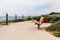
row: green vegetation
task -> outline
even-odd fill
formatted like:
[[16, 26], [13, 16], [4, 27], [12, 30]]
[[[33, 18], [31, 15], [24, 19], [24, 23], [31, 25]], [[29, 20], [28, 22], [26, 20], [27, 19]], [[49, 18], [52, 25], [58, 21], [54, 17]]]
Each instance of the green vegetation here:
[[54, 24], [49, 27], [48, 28], [47, 30], [50, 31], [60, 31], [60, 24]]
[[56, 12], [52, 12], [52, 13], [44, 15], [34, 17], [34, 19], [39, 20], [41, 16], [45, 17], [46, 21], [46, 23], [53, 23], [59, 21], [60, 21], [60, 13]]
[[57, 37], [60, 37], [60, 32], [54, 32], [53, 35]]
[[24, 19], [28, 21], [31, 20], [32, 20], [32, 19], [29, 15], [28, 18]]
[[46, 20], [44, 21], [47, 23], [54, 23], [46, 29], [47, 31], [52, 32], [54, 36], [59, 37], [60, 37], [60, 13], [58, 12], [51, 12], [51, 13], [44, 15], [34, 17], [34, 19], [38, 20], [38, 22], [41, 16], [45, 17]]
[[57, 37], [60, 37], [60, 13], [56, 12], [52, 12], [51, 14], [50, 12], [48, 19], [49, 17], [49, 21], [47, 18], [48, 23], [49, 22], [55, 23], [46, 29], [51, 32], [52, 30], [53, 35]]
[[48, 27], [47, 30], [47, 31], [52, 32], [54, 36], [59, 37], [60, 37], [60, 23], [54, 23], [54, 24]]

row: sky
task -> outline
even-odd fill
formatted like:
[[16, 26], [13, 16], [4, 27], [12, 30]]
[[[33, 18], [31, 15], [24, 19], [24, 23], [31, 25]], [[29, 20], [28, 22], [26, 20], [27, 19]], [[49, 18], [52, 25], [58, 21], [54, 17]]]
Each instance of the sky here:
[[60, 0], [0, 0], [0, 16], [4, 16], [7, 12], [10, 16], [14, 16], [16, 14], [19, 16], [24, 15], [25, 16], [29, 16], [29, 15], [33, 16], [45, 14], [52, 12], [60, 12]]

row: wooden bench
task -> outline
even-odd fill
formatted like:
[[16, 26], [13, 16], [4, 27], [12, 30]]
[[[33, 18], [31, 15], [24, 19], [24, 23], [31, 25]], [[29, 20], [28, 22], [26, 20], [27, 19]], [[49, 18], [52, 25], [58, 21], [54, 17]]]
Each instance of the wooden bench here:
[[38, 27], [39, 30], [40, 28], [41, 23], [38, 21], [37, 22], [36, 20], [35, 25], [39, 26]]
[[43, 17], [41, 17], [39, 21], [35, 20], [34, 19], [34, 23], [38, 26], [38, 29], [40, 29], [40, 25], [45, 22], [45, 18]]

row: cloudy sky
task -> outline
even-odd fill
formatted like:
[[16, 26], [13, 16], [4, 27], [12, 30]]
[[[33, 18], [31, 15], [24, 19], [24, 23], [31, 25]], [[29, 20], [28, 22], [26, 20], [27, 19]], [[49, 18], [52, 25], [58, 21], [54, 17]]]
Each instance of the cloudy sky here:
[[33, 16], [34, 15], [39, 15], [48, 13], [53, 12], [60, 12], [60, 0], [0, 0], [0, 16], [2, 16], [6, 14], [7, 13], [11, 16], [15, 15], [16, 14], [21, 16], [22, 15], [26, 15], [24, 16], [31, 15]]

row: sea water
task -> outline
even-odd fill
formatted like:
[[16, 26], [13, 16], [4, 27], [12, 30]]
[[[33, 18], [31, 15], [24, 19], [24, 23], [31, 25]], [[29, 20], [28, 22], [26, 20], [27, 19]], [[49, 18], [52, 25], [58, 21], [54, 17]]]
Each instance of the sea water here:
[[[0, 16], [0, 23], [2, 21], [6, 21], [6, 16]], [[15, 17], [13, 16], [8, 16], [8, 20], [15, 20]], [[17, 19], [22, 19], [22, 16], [17, 16]], [[24, 16], [24, 19], [28, 17], [29, 16]], [[32, 16], [31, 17], [32, 19]]]
[[[6, 21], [6, 16], [0, 16], [0, 23], [2, 21]], [[8, 20], [15, 20], [15, 17], [14, 16], [10, 16], [9, 15]], [[22, 17], [20, 16], [18, 16], [17, 19], [22, 19]]]

